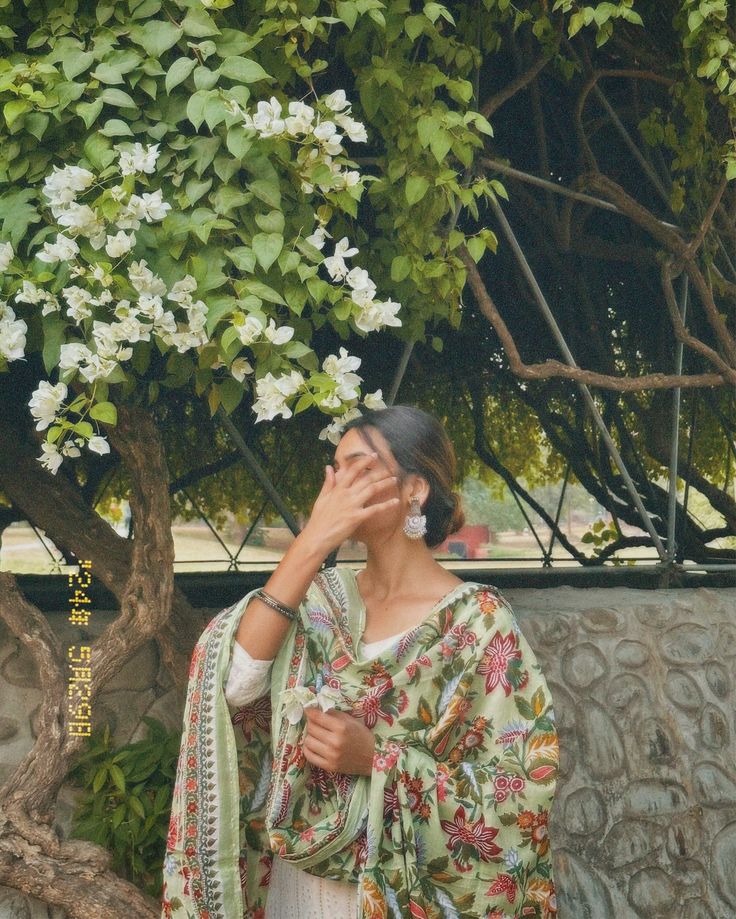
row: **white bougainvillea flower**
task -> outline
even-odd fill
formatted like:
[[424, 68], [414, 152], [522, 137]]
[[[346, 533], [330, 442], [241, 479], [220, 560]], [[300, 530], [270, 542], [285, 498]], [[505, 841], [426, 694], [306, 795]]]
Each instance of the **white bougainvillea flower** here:
[[348, 273], [348, 269], [344, 259], [357, 254], [359, 250], [355, 247], [350, 247], [347, 237], [344, 237], [336, 244], [333, 256], [325, 258], [323, 264], [333, 280], [342, 280]]
[[126, 234], [122, 229], [116, 235], [107, 235], [107, 241], [104, 249], [111, 258], [119, 258], [126, 254], [132, 249], [136, 241], [135, 233]]
[[6, 272], [14, 256], [14, 251], [12, 245], [7, 242], [3, 243], [0, 243], [0, 272]]
[[334, 116], [337, 124], [353, 142], [367, 142], [368, 139], [366, 129], [363, 123], [359, 122], [348, 115], [343, 113], [339, 113]]
[[191, 303], [192, 298], [191, 295], [197, 288], [197, 283], [194, 277], [187, 275], [175, 283], [171, 288], [167, 295], [168, 299], [182, 304]]
[[286, 127], [285, 120], [281, 118], [282, 112], [282, 105], [274, 96], [267, 102], [263, 100], [258, 102], [256, 114], [252, 116], [245, 114], [243, 119], [245, 126], [256, 130], [263, 139], [285, 133]]
[[324, 227], [320, 226], [309, 236], [305, 237], [305, 241], [319, 250], [322, 250], [325, 244], [327, 238], [331, 238], [331, 236]]
[[88, 448], [93, 452], [100, 454], [106, 454], [110, 452], [110, 447], [108, 442], [104, 436], [98, 435], [93, 435], [89, 440], [87, 444]]
[[59, 368], [63, 370], [72, 369], [78, 369], [82, 363], [88, 360], [93, 355], [88, 346], [80, 342], [63, 343], [60, 348], [59, 363]]
[[[230, 374], [239, 382], [243, 382], [245, 376], [254, 372], [254, 369], [248, 360], [242, 357], [239, 357], [234, 360], [230, 366]], [[212, 368], [216, 367], [213, 363]]]
[[59, 452], [63, 455], [74, 458], [81, 456], [81, 452], [77, 446], [75, 446], [71, 440], [67, 439], [62, 445]]
[[73, 233], [88, 238], [93, 248], [98, 249], [104, 245], [106, 240], [106, 226], [94, 209], [87, 205], [71, 202], [56, 219], [58, 224], [67, 228]]
[[36, 253], [38, 259], [46, 263], [55, 263], [61, 261], [70, 261], [75, 258], [79, 253], [79, 247], [75, 240], [65, 236], [62, 234], [58, 234], [54, 243], [45, 242], [41, 251]]
[[135, 143], [131, 149], [124, 149], [122, 145], [115, 146], [114, 149], [119, 152], [119, 167], [121, 175], [126, 176], [141, 173], [154, 173], [156, 165], [159, 154], [159, 144], [149, 145], [144, 148], [141, 143]]
[[25, 353], [27, 325], [23, 319], [17, 319], [14, 310], [4, 301], [0, 301], [0, 354], [8, 361], [24, 359]]
[[354, 319], [355, 325], [363, 331], [368, 332], [380, 330], [386, 326], [401, 326], [402, 322], [396, 314], [402, 306], [391, 299], [383, 302], [375, 301], [363, 309], [358, 317]]
[[346, 348], [340, 348], [340, 356], [329, 354], [322, 363], [322, 370], [336, 382], [335, 395], [344, 402], [348, 402], [352, 399], [358, 399], [358, 389], [363, 379], [352, 371], [359, 369], [361, 362], [360, 358], [348, 353]]
[[340, 692], [324, 683], [318, 692], [311, 688], [303, 686], [290, 687], [281, 691], [280, 698], [283, 714], [292, 726], [302, 720], [304, 708], [317, 706], [323, 711], [328, 711], [337, 707], [343, 698]]
[[87, 189], [95, 180], [94, 174], [88, 170], [77, 166], [67, 166], [62, 168], [53, 165], [53, 172], [45, 178], [43, 192], [52, 207], [62, 207], [74, 201], [78, 193]]
[[370, 410], [376, 410], [385, 408], [386, 404], [382, 397], [382, 389], [378, 388], [374, 393], [367, 393], [364, 397], [363, 402], [366, 408]]
[[164, 282], [148, 268], [146, 260], [142, 259], [133, 263], [132, 261], [128, 269], [128, 277], [132, 286], [140, 294], [148, 294], [161, 297], [167, 293], [167, 288]]
[[62, 289], [62, 294], [68, 305], [67, 315], [78, 324], [82, 319], [89, 318], [92, 314], [90, 306], [93, 299], [89, 291], [73, 285]]
[[54, 421], [59, 410], [67, 396], [68, 389], [66, 384], [62, 382], [52, 385], [49, 381], [41, 380], [28, 403], [31, 414], [37, 421], [35, 430], [44, 430]]
[[23, 302], [35, 305], [41, 302], [46, 298], [47, 292], [41, 288], [38, 287], [32, 282], [24, 280], [21, 290], [17, 292], [15, 298], [17, 302]]
[[[149, 223], [163, 220], [172, 206], [167, 202], [163, 201], [162, 191], [158, 189], [151, 193], [144, 193], [140, 196], [136, 195], [131, 195], [127, 207], [127, 213], [137, 220], [144, 220]], [[119, 219], [116, 222], [119, 227], [122, 226]]]
[[291, 340], [295, 332], [294, 328], [285, 325], [277, 328], [273, 319], [269, 319], [267, 327], [263, 331], [264, 336], [274, 345], [281, 345], [286, 343]]
[[334, 418], [326, 427], [322, 429], [318, 435], [319, 439], [327, 439], [334, 444], [339, 444], [345, 424], [354, 418], [361, 416], [361, 412], [357, 407], [353, 407], [342, 415]]
[[301, 134], [308, 134], [312, 129], [315, 114], [315, 110], [311, 107], [300, 101], [290, 102], [288, 107], [289, 115], [285, 120], [286, 131], [293, 136], [297, 136]]
[[339, 89], [328, 95], [323, 98], [324, 104], [330, 109], [335, 112], [341, 111], [347, 108], [351, 104], [347, 101], [345, 90]]
[[36, 459], [53, 474], [56, 474], [63, 460], [63, 458], [59, 451], [58, 447], [55, 443], [51, 443], [44, 441], [42, 444], [42, 455]]
[[277, 415], [281, 414], [285, 418], [292, 417], [292, 412], [286, 400], [304, 386], [304, 378], [300, 372], [292, 370], [291, 373], [276, 377], [270, 372], [256, 381], [256, 390], [257, 398], [253, 405], [253, 409], [257, 416], [256, 421], [271, 420]]
[[264, 327], [260, 320], [254, 316], [246, 316], [243, 323], [235, 326], [237, 331], [238, 337], [242, 344], [247, 345], [251, 345], [262, 335]]

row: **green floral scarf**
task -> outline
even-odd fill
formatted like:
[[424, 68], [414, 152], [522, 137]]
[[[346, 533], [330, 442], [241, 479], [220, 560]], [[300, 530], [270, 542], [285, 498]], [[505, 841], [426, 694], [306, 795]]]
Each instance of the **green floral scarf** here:
[[[548, 686], [507, 602], [496, 588], [469, 581], [452, 589], [419, 624], [374, 660], [356, 660], [356, 647], [365, 625], [365, 611], [352, 568], [328, 568], [316, 574], [272, 666], [271, 693], [233, 712], [223, 695], [238, 622], [254, 590], [216, 616], [201, 634], [192, 658], [165, 860], [162, 919], [264, 919], [273, 853], [312, 874], [355, 883], [359, 919], [509, 919], [513, 917], [548, 919], [556, 913], [547, 819], [557, 779], [558, 743]], [[301, 744], [305, 721], [300, 710], [308, 700], [350, 712], [374, 731], [376, 742], [371, 777], [327, 772], [307, 762]]]

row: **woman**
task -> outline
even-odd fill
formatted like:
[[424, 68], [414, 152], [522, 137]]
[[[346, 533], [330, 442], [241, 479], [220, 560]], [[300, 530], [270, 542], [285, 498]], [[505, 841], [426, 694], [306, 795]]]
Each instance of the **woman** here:
[[[262, 589], [255, 589], [209, 622], [193, 653], [164, 870], [163, 917], [209, 919], [400, 919], [405, 916], [439, 919], [550, 917], [556, 912], [547, 823], [557, 772], [557, 737], [547, 684], [507, 602], [494, 587], [457, 579], [434, 560], [430, 551], [464, 523], [457, 496], [452, 492], [456, 457], [441, 423], [421, 409], [400, 405], [365, 413], [347, 423], [308, 521]], [[325, 558], [348, 537], [367, 544], [365, 569], [323, 568]]]

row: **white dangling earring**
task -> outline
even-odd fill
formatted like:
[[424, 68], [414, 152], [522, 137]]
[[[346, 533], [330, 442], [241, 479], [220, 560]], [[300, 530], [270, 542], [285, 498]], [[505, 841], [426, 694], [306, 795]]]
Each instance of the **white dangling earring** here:
[[403, 529], [408, 538], [413, 539], [418, 539], [424, 536], [427, 532], [426, 523], [426, 516], [420, 513], [421, 509], [419, 498], [415, 496], [410, 499], [410, 512], [406, 517]]

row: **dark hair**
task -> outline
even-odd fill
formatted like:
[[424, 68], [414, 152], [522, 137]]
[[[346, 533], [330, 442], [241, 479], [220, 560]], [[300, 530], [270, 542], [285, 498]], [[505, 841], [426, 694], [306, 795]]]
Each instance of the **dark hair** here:
[[380, 449], [371, 439], [368, 427], [376, 428], [386, 440], [400, 468], [400, 483], [407, 475], [416, 474], [427, 480], [430, 490], [421, 512], [426, 516], [427, 531], [424, 538], [428, 547], [435, 547], [462, 527], [465, 521], [460, 497], [453, 489], [456, 472], [456, 458], [452, 444], [441, 422], [434, 416], [420, 408], [408, 405], [395, 405], [380, 409], [367, 410], [344, 425], [343, 434], [352, 428], [359, 429], [359, 434], [380, 456]]

